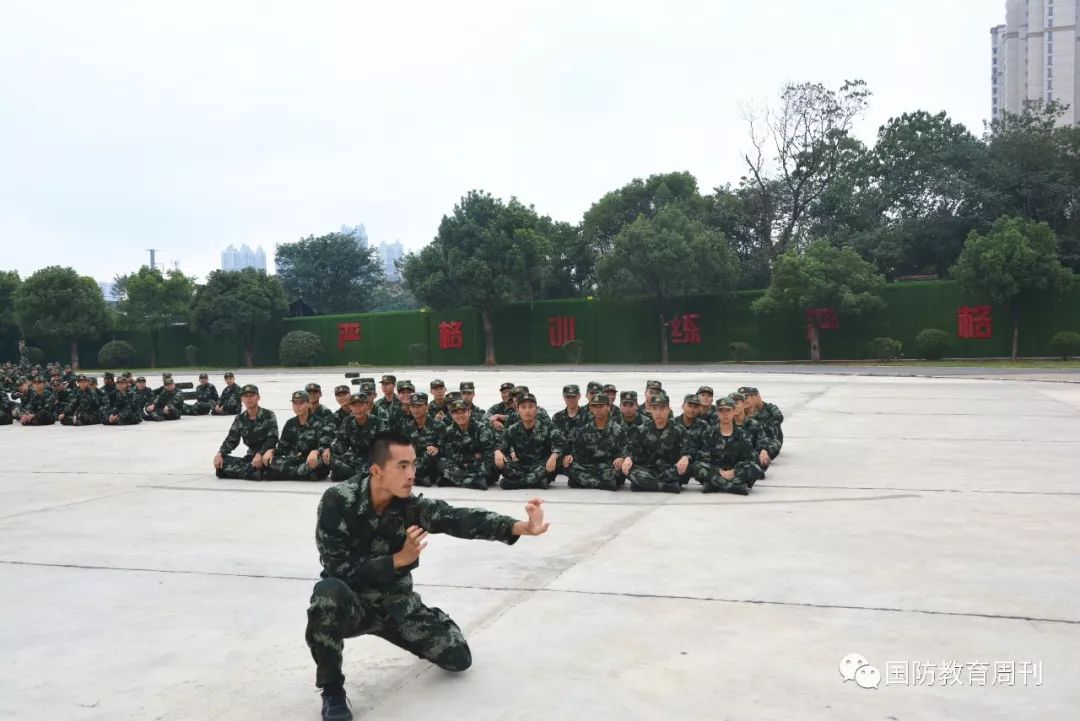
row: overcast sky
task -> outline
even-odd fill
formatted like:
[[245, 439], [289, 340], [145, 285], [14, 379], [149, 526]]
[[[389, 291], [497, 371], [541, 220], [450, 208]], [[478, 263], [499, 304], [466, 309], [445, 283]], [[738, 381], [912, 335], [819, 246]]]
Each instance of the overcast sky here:
[[43, 0], [0, 4], [0, 268], [16, 268], [24, 277], [44, 265], [68, 264], [103, 281], [147, 262], [146, 248], [160, 248], [158, 259], [200, 277], [220, 265], [220, 251], [228, 244], [263, 245], [272, 261], [274, 244], [363, 222], [372, 241], [400, 239], [408, 249], [430, 242], [442, 216], [471, 187], [518, 198], [555, 218], [575, 222], [600, 195], [640, 176], [682, 169], [694, 173], [704, 189], [740, 178], [740, 152], [747, 148], [743, 106], [773, 98], [785, 81], [820, 81], [837, 87], [845, 78], [865, 78], [874, 94], [871, 111], [858, 133], [867, 142], [885, 119], [913, 109], [944, 110], [979, 134], [990, 109], [990, 26], [1004, 21], [1004, 0], [722, 0], [643, 2], [624, 0], [393, 2], [133, 2]]

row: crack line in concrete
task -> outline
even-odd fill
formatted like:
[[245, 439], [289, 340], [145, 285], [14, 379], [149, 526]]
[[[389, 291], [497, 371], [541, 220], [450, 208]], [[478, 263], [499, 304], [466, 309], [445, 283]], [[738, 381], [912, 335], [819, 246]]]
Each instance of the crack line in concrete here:
[[1080, 496], [1080, 491], [1075, 492], [1065, 491], [1025, 491], [978, 489], [937, 488], [915, 488], [832, 486], [810, 485], [769, 484], [768, 488], [805, 489], [833, 489], [854, 490], [897, 491], [915, 493], [963, 493], [986, 494], [1047, 496]]
[[0, 521], [3, 521], [27, 515], [51, 511], [94, 502], [130, 493], [136, 489], [125, 489], [118, 492], [72, 502], [22, 511], [0, 517]]

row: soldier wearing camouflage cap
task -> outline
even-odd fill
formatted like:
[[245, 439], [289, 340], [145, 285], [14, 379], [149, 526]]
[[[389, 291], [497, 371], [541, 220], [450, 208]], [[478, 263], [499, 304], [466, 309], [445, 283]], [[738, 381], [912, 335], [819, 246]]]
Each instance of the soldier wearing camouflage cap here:
[[435, 419], [429, 412], [429, 399], [426, 393], [414, 393], [410, 398], [409, 409], [410, 416], [402, 422], [400, 430], [412, 442], [416, 457], [415, 484], [422, 486], [434, 486], [441, 480], [443, 471], [441, 454], [446, 427], [444, 423]]
[[714, 402], [714, 390], [711, 386], [703, 385], [698, 388], [697, 393], [700, 400], [700, 407], [698, 417], [704, 421], [708, 426], [715, 425], [718, 421], [718, 417]]
[[173, 377], [169, 374], [163, 374], [163, 385], [150, 405], [146, 407], [147, 414], [144, 419], [155, 421], [171, 421], [180, 420], [182, 413], [183, 399], [181, 391], [177, 389]]
[[691, 475], [703, 485], [703, 492], [709, 493], [720, 492], [747, 495], [757, 479], [760, 470], [754, 465], [752, 446], [743, 430], [734, 424], [735, 402], [731, 397], [723, 397], [717, 401], [718, 420], [716, 425], [709, 426], [702, 440], [702, 449], [691, 465]]
[[[321, 403], [322, 392], [320, 384], [311, 382], [304, 387], [309, 396], [309, 407], [312, 418], [318, 423], [324, 427], [324, 433], [333, 438], [337, 430], [337, 421], [332, 410]], [[329, 452], [324, 452], [324, 463], [329, 465]]]
[[654, 408], [651, 419], [631, 431], [628, 445], [629, 457], [624, 464], [623, 470], [629, 479], [632, 491], [658, 491], [672, 493], [679, 493], [688, 476], [690, 464], [693, 460], [692, 449], [685, 429], [670, 421], [668, 395], [661, 390], [652, 397]]
[[743, 430], [752, 445], [757, 466], [761, 473], [755, 481], [764, 478], [765, 473], [777, 448], [777, 444], [763, 424], [746, 414], [746, 396], [740, 392], [734, 392], [730, 397], [735, 401], [734, 420], [735, 425]]
[[205, 372], [201, 372], [198, 377], [198, 382], [194, 388], [194, 398], [193, 403], [183, 405], [183, 411], [185, 415], [209, 415], [219, 400], [219, 395], [215, 385], [209, 382], [209, 375]]
[[103, 424], [113, 426], [134, 425], [142, 422], [142, 409], [131, 387], [131, 375], [124, 373], [116, 381], [117, 390], [112, 399], [110, 406], [104, 413]]
[[234, 415], [240, 412], [242, 405], [240, 395], [240, 386], [236, 383], [234, 373], [230, 371], [224, 374], [223, 379], [225, 384], [222, 389], [219, 396], [218, 401], [214, 406], [211, 412], [214, 415]]
[[588, 408], [580, 406], [580, 387], [574, 383], [563, 386], [562, 392], [565, 408], [553, 414], [552, 421], [560, 432], [564, 440], [564, 454], [558, 461], [560, 467], [565, 468], [571, 464], [565, 460], [567, 454], [579, 429], [592, 420]]
[[495, 443], [495, 434], [490, 425], [476, 420], [465, 401], [450, 402], [451, 423], [445, 427], [442, 446], [442, 459], [443, 475], [439, 485], [452, 486], [477, 490], [486, 490], [498, 480], [498, 473], [495, 468], [493, 454]]
[[612, 421], [612, 404], [605, 393], [597, 393], [589, 404], [589, 421], [578, 430], [569, 447], [564, 462], [567, 471], [569, 488], [590, 488], [614, 491], [623, 485], [625, 478], [622, 470], [627, 454], [627, 444], [628, 436], [625, 427]]
[[44, 377], [39, 375], [32, 378], [32, 386], [20, 405], [19, 414], [19, 420], [21, 425], [39, 426], [52, 425], [56, 422], [55, 407], [55, 400], [52, 392], [46, 386]]
[[[481, 424], [487, 422], [487, 415], [484, 410], [475, 405], [475, 384], [471, 381], [462, 381], [459, 386], [460, 392], [465, 403], [469, 410], [473, 421]], [[447, 428], [454, 422], [451, 417], [447, 422]]]
[[77, 387], [75, 392], [69, 396], [68, 402], [63, 412], [59, 414], [58, 419], [63, 425], [73, 426], [96, 425], [101, 423], [103, 412], [100, 396], [90, 386], [89, 377], [79, 374], [76, 379]]
[[334, 435], [328, 461], [332, 468], [332, 480], [344, 481], [358, 474], [367, 474], [371, 461], [371, 444], [376, 434], [387, 430], [385, 422], [381, 416], [373, 412], [374, 404], [374, 397], [362, 391], [351, 395], [350, 401], [352, 417], [343, 422]]
[[[704, 437], [708, 428], [708, 424], [700, 418], [703, 409], [702, 400], [698, 394], [689, 394], [684, 397], [682, 408], [683, 413], [673, 419], [673, 423], [686, 429], [691, 456], [695, 458], [699, 457], [703, 450]], [[688, 481], [690, 477], [689, 475], [684, 478], [684, 483]]]
[[505, 429], [509, 415], [514, 409], [512, 398], [512, 393], [516, 385], [511, 382], [503, 382], [499, 388], [501, 398], [500, 402], [495, 404], [488, 409], [487, 414], [488, 419], [496, 433], [502, 433]]
[[516, 413], [518, 420], [507, 428], [497, 444], [495, 454], [495, 464], [503, 476], [499, 484], [503, 489], [546, 488], [554, 481], [558, 470], [557, 462], [562, 450], [562, 435], [553, 423], [539, 421], [537, 402], [534, 395], [526, 391], [517, 397]]
[[334, 388], [334, 398], [339, 407], [334, 412], [335, 434], [337, 428], [340, 428], [341, 423], [352, 416], [351, 404], [350, 403], [351, 395], [350, 386], [341, 384]]
[[429, 403], [429, 414], [437, 421], [443, 423], [449, 422], [450, 418], [446, 400], [446, 387], [444, 382], [440, 379], [433, 379], [429, 385], [429, 390], [431, 391], [432, 399]]
[[401, 402], [396, 394], [397, 377], [392, 374], [384, 374], [380, 377], [379, 384], [381, 395], [374, 403], [374, 412], [382, 417], [385, 423], [395, 428], [402, 418], [404, 409]]
[[[258, 387], [253, 384], [247, 384], [237, 390], [243, 408], [234, 418], [227, 435], [212, 462], [218, 478], [262, 480], [268, 473], [279, 439], [279, 429], [276, 415], [268, 409], [261, 407]], [[246, 453], [240, 457], [231, 455], [241, 442], [246, 445]]]
[[326, 461], [333, 436], [327, 424], [316, 419], [311, 411], [312, 397], [307, 390], [297, 390], [290, 396], [294, 416], [288, 419], [281, 430], [276, 447], [269, 452], [268, 466], [263, 475], [263, 480], [314, 480], [325, 479], [330, 473], [330, 464]]
[[628, 431], [634, 428], [642, 426], [646, 421], [647, 417], [640, 409], [638, 403], [638, 396], [636, 391], [626, 390], [620, 393], [618, 412], [614, 414], [613, 422], [624, 427], [624, 429]]
[[616, 405], [619, 401], [619, 394], [616, 385], [611, 383], [603, 384], [602, 391], [605, 395], [607, 395], [612, 406]]
[[771, 459], [775, 459], [781, 452], [784, 438], [782, 428], [784, 415], [777, 405], [764, 401], [758, 389], [754, 387], [743, 387], [738, 389], [746, 395], [746, 414], [757, 420], [765, 427], [766, 431], [775, 442], [769, 451]]

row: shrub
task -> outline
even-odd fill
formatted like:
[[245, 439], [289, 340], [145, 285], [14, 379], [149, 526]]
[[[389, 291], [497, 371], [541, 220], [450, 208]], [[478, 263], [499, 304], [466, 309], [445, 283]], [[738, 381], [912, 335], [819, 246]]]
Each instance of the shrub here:
[[879, 337], [872, 340], [870, 344], [871, 353], [876, 357], [883, 362], [887, 362], [899, 359], [902, 355], [902, 343], [895, 339], [887, 337]]
[[194, 345], [188, 345], [184, 348], [187, 365], [192, 366], [198, 365], [199, 348]]
[[561, 349], [568, 361], [575, 364], [581, 364], [584, 354], [584, 345], [582, 341], [574, 339], [563, 344]]
[[126, 369], [134, 367], [136, 355], [136, 350], [131, 343], [121, 340], [114, 340], [106, 343], [100, 349], [97, 357], [99, 367], [106, 368]]
[[1063, 360], [1067, 360], [1071, 357], [1080, 355], [1080, 333], [1069, 331], [1061, 331], [1053, 335], [1050, 341], [1050, 347], [1054, 354], [1061, 357]]
[[408, 346], [408, 350], [411, 358], [414, 365], [426, 365], [428, 362], [428, 345], [421, 343], [413, 343]]
[[927, 360], [939, 360], [943, 358], [951, 345], [951, 338], [945, 330], [931, 328], [922, 330], [915, 338], [915, 348], [920, 357]]
[[322, 361], [323, 355], [323, 348], [321, 340], [318, 336], [307, 331], [297, 330], [286, 333], [282, 338], [279, 345], [279, 358], [282, 366], [309, 366], [316, 365]]
[[24, 350], [26, 358], [31, 365], [41, 365], [44, 361], [44, 354], [43, 350], [37, 347], [30, 346], [26, 346]]
[[741, 362], [750, 359], [756, 354], [756, 350], [749, 344], [745, 342], [731, 342], [728, 347], [730, 359], [735, 362]]

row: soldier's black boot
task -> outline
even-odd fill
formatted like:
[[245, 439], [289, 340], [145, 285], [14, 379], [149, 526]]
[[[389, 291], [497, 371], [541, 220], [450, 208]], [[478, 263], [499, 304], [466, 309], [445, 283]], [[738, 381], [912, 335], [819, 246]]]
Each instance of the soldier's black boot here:
[[324, 693], [321, 713], [323, 721], [352, 721], [353, 715], [350, 710], [345, 692], [341, 691], [335, 691], [329, 694]]

